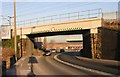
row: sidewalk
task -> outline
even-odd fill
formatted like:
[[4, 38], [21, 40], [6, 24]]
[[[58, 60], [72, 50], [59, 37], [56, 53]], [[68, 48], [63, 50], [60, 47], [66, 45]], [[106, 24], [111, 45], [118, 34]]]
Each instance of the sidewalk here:
[[6, 71], [6, 75], [10, 75], [15, 76], [17, 74], [17, 70], [16, 72], [17, 68], [17, 67], [20, 63], [22, 61], [27, 58], [26, 57], [25, 55], [24, 57], [20, 58], [11, 68]]
[[13, 65], [10, 69], [6, 71], [6, 75], [16, 75], [16, 67]]
[[93, 62], [105, 65], [115, 66], [119, 66], [120, 68], [120, 61], [111, 60], [101, 59], [94, 59], [94, 60], [89, 58], [81, 57], [77, 56], [75, 57], [83, 61]]

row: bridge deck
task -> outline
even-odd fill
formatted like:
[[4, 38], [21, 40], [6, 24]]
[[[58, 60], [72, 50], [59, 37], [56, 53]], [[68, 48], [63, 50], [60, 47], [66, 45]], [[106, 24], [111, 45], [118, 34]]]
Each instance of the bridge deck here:
[[28, 26], [20, 28], [17, 29], [17, 35], [21, 35], [21, 33], [24, 35], [34, 33], [41, 33], [50, 32], [63, 31], [70, 30], [68, 31], [73, 30], [79, 30], [83, 29], [83, 30], [87, 29], [91, 29], [99, 27], [103, 26], [102, 25], [102, 18], [91, 18], [87, 19], [83, 19], [71, 21], [61, 22], [57, 23], [45, 24], [41, 25], [40, 23], [40, 25]]

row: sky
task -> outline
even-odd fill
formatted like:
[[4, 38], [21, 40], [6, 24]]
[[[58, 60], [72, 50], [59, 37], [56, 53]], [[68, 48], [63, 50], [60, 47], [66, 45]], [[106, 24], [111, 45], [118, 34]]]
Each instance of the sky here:
[[[31, 19], [44, 17], [46, 16], [57, 15], [66, 13], [77, 12], [88, 10], [97, 9], [101, 8], [102, 10], [102, 12], [108, 12], [117, 11], [118, 9], [118, 2], [24, 2], [20, 1], [22, 2], [17, 2], [16, 6], [17, 10], [17, 21], [23, 21]], [[2, 22], [8, 22], [7, 19], [8, 17], [6, 16], [11, 16], [12, 18], [14, 14], [13, 11], [13, 2], [2, 2], [2, 16], [4, 16], [4, 18], [7, 18]], [[10, 20], [13, 21], [13, 19]]]
[[[77, 12], [89, 10], [96, 9], [100, 9], [101, 7], [103, 13], [104, 12], [110, 12], [117, 11], [118, 9], [118, 0], [103, 0], [105, 1], [101, 0], [95, 0], [97, 1], [89, 0], [84, 1], [82, 0], [73, 0], [75, 1], [71, 0], [63, 0], [65, 1], [61, 0], [55, 0], [57, 1], [49, 0], [43, 0], [45, 1], [38, 0], [34, 2], [33, 0], [17, 0], [16, 7], [17, 13], [16, 11], [17, 15], [17, 22], [20, 21], [25, 21], [27, 20], [39, 18], [53, 15], [57, 15], [66, 13]], [[2, 4], [1, 15], [0, 15], [2, 19], [3, 19], [2, 24], [4, 23], [8, 23], [8, 16], [9, 16], [13, 17], [14, 13], [13, 12], [13, 1], [11, 0], [5, 0], [1, 2], [3, 3]], [[65, 41], [66, 40], [68, 36], [61, 36], [57, 37], [56, 38], [59, 40]], [[63, 37], [65, 38], [61, 39], [58, 37]], [[11, 22], [13, 22], [13, 18], [12, 17]], [[18, 25], [17, 25], [17, 27], [22, 27]], [[81, 35], [78, 35], [78, 37], [81, 37]], [[51, 39], [55, 37], [50, 37], [48, 38], [52, 38]]]
[[[37, 1], [33, 0], [15, 0], [18, 2], [118, 2], [120, 0], [35, 0]], [[13, 2], [13, 0], [4, 0], [1, 2]]]

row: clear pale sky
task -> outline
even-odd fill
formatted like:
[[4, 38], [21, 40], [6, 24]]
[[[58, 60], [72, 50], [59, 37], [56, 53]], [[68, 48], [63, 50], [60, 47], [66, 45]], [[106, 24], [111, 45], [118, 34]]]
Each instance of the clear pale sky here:
[[[51, 0], [44, 0], [47, 1], [51, 1], [51, 2], [38, 2], [41, 0], [37, 0], [37, 2], [30, 2], [29, 1], [34, 1], [32, 0], [25, 0], [28, 1], [28, 2], [23, 2], [22, 1], [23, 0], [17, 0], [18, 2], [17, 3], [17, 18], [18, 22], [20, 20], [24, 20], [40, 17], [54, 15], [64, 14], [65, 13], [74, 12], [88, 10], [100, 8], [102, 8], [102, 11], [105, 12], [109, 12], [118, 10], [118, 2], [89, 2], [91, 1], [87, 2], [88, 1], [84, 2], [76, 2], [78, 1], [74, 2], [52, 2], [53, 1]], [[13, 2], [2, 2], [2, 15], [5, 17], [9, 16], [13, 16]], [[97, 0], [95, 1], [99, 1], [101, 0]], [[9, 1], [11, 0], [7, 0]], [[57, 0], [59, 1], [61, 0]], [[68, 0], [64, 0], [66, 1]], [[82, 1], [84, 0], [80, 0]], [[113, 0], [111, 0], [113, 1], [115, 1]], [[19, 1], [20, 1], [21, 1], [20, 3]], [[118, 0], [115, 0], [116, 1]]]
[[[88, 10], [102, 8], [103, 13], [104, 12], [108, 12], [117, 11], [118, 9], [118, 0], [96, 0], [96, 2], [92, 0], [85, 0], [87, 1], [79, 0], [81, 1], [77, 0], [63, 0], [65, 1], [61, 0], [43, 0], [45, 1], [38, 0], [34, 2], [33, 0], [17, 0], [17, 21], [32, 19], [34, 18], [48, 16], [53, 15], [57, 15], [66, 13], [75, 12]], [[1, 14], [4, 18], [7, 18], [7, 16], [13, 16], [13, 1], [11, 0], [6, 0], [2, 2], [2, 12]], [[63, 40], [62, 38], [62, 41], [66, 41], [64, 40], [67, 39], [65, 35]], [[7, 19], [4, 19], [3, 23], [4, 22], [8, 22]], [[59, 40], [59, 37], [55, 37], [58, 38]], [[77, 36], [80, 37], [80, 36], [81, 35]]]

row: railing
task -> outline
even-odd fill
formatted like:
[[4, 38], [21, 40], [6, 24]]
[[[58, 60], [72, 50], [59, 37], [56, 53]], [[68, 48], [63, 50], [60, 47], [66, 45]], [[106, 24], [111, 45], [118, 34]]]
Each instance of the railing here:
[[72, 20], [76, 20], [88, 18], [101, 17], [102, 15], [102, 9], [93, 9], [91, 10], [82, 11], [76, 12], [68, 13], [57, 15], [48, 16], [39, 18], [36, 18], [28, 20], [21, 21], [17, 21], [17, 27], [30, 26], [36, 25], [49, 23], [58, 22], [68, 21]]

